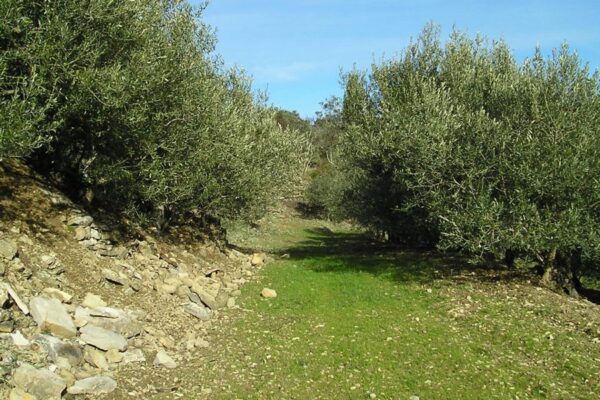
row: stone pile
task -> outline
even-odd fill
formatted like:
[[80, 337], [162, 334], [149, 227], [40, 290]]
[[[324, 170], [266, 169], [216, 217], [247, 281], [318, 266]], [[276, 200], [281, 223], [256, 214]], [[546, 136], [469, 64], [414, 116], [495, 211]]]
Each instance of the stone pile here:
[[[40, 332], [28, 340], [20, 331], [9, 334], [15, 345], [27, 349], [32, 352], [43, 352], [47, 358], [47, 365], [35, 366], [28, 363], [22, 363], [14, 370], [11, 381], [14, 386], [10, 394], [14, 398], [60, 399], [63, 393], [95, 395], [108, 393], [114, 390], [117, 384], [113, 376], [118, 363], [145, 362], [145, 355], [138, 349], [132, 349], [128, 342], [143, 331], [140, 320], [145, 315], [138, 311], [128, 311], [102, 306], [91, 308], [69, 304], [72, 296], [56, 289], [49, 288], [40, 295], [31, 298], [28, 309]], [[106, 304], [97, 296], [89, 294], [84, 298], [87, 305]], [[23, 392], [30, 397], [24, 397]]]
[[72, 209], [70, 217], [64, 217], [68, 226], [74, 229], [74, 238], [90, 250], [97, 251], [100, 255], [108, 257], [122, 257], [126, 255], [127, 249], [122, 246], [113, 246], [110, 234], [96, 224], [91, 216], [85, 215], [76, 209]]
[[[198, 334], [198, 329], [219, 316], [223, 309], [236, 307], [236, 297], [240, 295], [240, 289], [267, 260], [264, 254], [245, 255], [234, 250], [224, 252], [201, 248], [194, 254], [158, 243], [149, 236], [123, 245], [115, 245], [110, 235], [89, 216], [72, 209], [62, 220], [67, 230], [84, 249], [93, 253], [81, 267], [100, 285], [106, 296], [84, 291], [66, 290], [65, 267], [56, 253], [30, 254], [22, 248], [32, 248], [34, 240], [16, 230], [7, 235], [0, 231], [0, 349], [0, 373], [12, 386], [8, 395], [10, 399], [59, 399], [66, 394], [94, 396], [110, 393], [117, 388], [117, 376], [120, 367], [134, 362], [159, 368], [176, 368], [191, 350], [209, 347], [209, 342]], [[149, 315], [154, 312], [153, 305], [157, 303], [178, 313], [177, 320], [186, 322], [188, 327], [177, 335], [169, 334], [165, 322]], [[122, 299], [136, 296], [146, 299], [147, 310], [111, 307], [105, 299], [114, 299], [108, 292]], [[207, 262], [208, 254], [221, 257]], [[100, 268], [98, 260], [107, 260]]]

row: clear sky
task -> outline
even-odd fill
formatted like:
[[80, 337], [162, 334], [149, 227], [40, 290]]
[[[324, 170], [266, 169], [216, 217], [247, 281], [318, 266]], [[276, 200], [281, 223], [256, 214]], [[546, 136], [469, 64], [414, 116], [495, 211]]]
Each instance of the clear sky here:
[[[320, 108], [319, 103], [331, 95], [340, 95], [339, 69], [348, 70], [355, 64], [360, 68], [368, 68], [373, 61], [396, 56], [411, 39], [417, 36], [428, 21], [440, 24], [446, 38], [453, 26], [472, 35], [480, 33], [490, 38], [505, 38], [519, 59], [532, 54], [538, 44], [544, 52], [549, 52], [566, 40], [593, 69], [600, 69], [600, 0], [376, 0], [211, 0], [203, 20], [217, 29], [218, 43], [217, 50], [229, 66], [236, 65], [242, 67], [253, 76], [255, 89], [267, 89], [271, 103], [285, 109], [298, 111], [303, 117], [312, 117]], [[193, 4], [198, 4], [199, 0], [188, 0]]]

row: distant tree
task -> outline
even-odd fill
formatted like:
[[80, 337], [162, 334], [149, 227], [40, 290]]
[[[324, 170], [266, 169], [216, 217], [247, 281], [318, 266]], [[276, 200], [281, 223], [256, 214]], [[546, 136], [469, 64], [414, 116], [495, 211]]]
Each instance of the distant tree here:
[[297, 111], [290, 111], [286, 110], [278, 109], [275, 116], [276, 121], [282, 129], [289, 129], [297, 131], [306, 133], [310, 131], [311, 127], [310, 123], [306, 120], [300, 117]]
[[322, 160], [332, 161], [334, 153], [342, 131], [342, 102], [340, 98], [333, 96], [321, 103], [322, 110], [316, 113], [316, 118], [313, 125], [314, 131], [313, 136], [313, 143], [315, 147], [315, 154]]

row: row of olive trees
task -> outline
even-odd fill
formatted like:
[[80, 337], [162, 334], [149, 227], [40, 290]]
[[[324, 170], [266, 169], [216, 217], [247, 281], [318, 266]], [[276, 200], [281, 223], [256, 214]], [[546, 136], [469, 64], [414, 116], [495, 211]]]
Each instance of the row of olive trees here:
[[342, 113], [345, 132], [338, 150], [335, 173], [331, 178], [338, 206], [344, 214], [397, 240], [434, 244], [443, 249], [457, 250], [487, 258], [491, 257], [512, 259], [516, 256], [535, 258], [544, 269], [543, 282], [576, 295], [580, 265], [600, 259], [600, 80], [598, 74], [592, 74], [565, 45], [546, 58], [539, 52], [520, 64], [516, 61], [507, 45], [501, 41], [488, 45], [486, 40], [454, 32], [443, 46], [437, 28], [430, 26], [424, 30], [418, 41], [410, 45], [399, 58], [373, 66], [371, 73], [351, 72], [345, 78], [345, 95]]
[[264, 106], [264, 100], [253, 96], [248, 78], [240, 71], [224, 69], [218, 57], [213, 55], [215, 38], [210, 28], [201, 22], [201, 12], [178, 0], [107, 1], [103, 0], [5, 0], [0, 3], [0, 158], [24, 157], [41, 171], [50, 173], [74, 194], [91, 193], [98, 204], [111, 209], [149, 215], [158, 210], [167, 217], [180, 218], [191, 211], [214, 218], [252, 218], [261, 213], [270, 200], [293, 179], [302, 160], [300, 137], [276, 125], [273, 111]]

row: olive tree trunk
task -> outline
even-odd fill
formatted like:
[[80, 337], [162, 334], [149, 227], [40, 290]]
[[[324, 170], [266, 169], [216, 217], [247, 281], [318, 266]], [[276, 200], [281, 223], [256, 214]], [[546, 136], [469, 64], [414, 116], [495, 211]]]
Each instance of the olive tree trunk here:
[[581, 263], [581, 256], [580, 252], [576, 251], [566, 256], [562, 255], [554, 248], [544, 260], [543, 267], [543, 275], [541, 281], [542, 285], [555, 291], [565, 293], [570, 296], [576, 297], [580, 297], [579, 292], [581, 287], [578, 275], [578, 271]]

